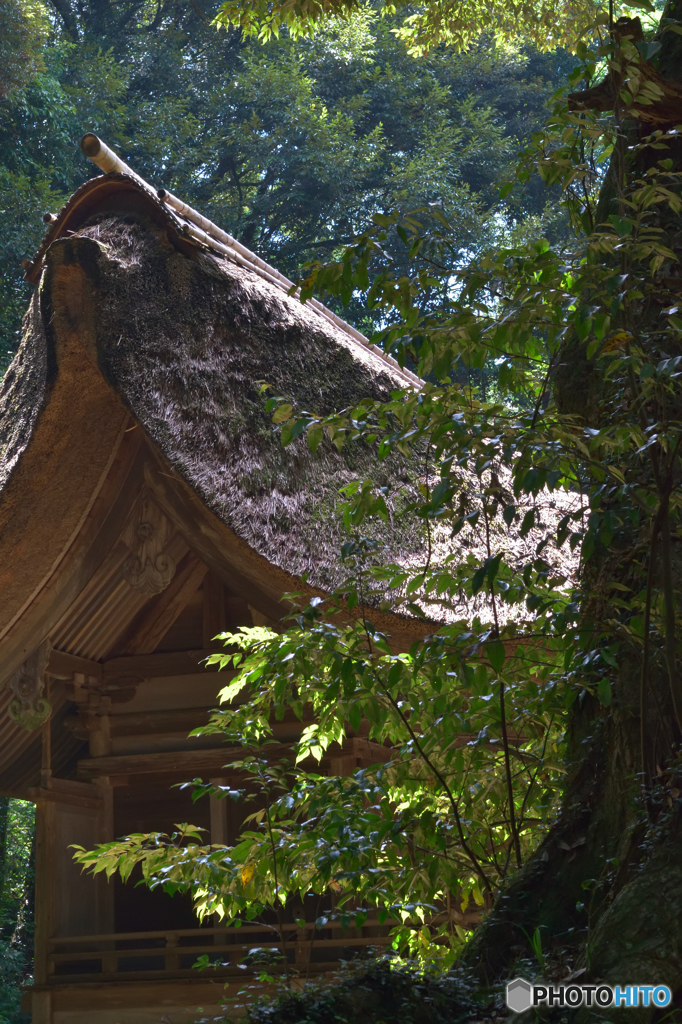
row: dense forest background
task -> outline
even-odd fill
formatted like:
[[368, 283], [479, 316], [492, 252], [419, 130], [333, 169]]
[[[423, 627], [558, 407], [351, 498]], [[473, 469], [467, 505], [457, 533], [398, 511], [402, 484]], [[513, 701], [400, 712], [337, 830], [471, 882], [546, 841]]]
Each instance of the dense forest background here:
[[[264, 45], [212, 27], [210, 9], [187, 0], [154, 3], [54, 0], [53, 7], [17, 0], [0, 0], [0, 18], [6, 29], [0, 42], [0, 203], [4, 229], [0, 238], [0, 375], [16, 350], [29, 290], [22, 277], [21, 261], [31, 255], [43, 233], [42, 213], [57, 210], [78, 185], [97, 171], [79, 153], [78, 140], [87, 129], [97, 132], [150, 181], [180, 194], [292, 278], [310, 258], [328, 259], [368, 225], [375, 211], [404, 210], [440, 202], [452, 225], [462, 259], [499, 244], [502, 238], [560, 234], [567, 229], [558, 207], [539, 182], [499, 203], [499, 185], [511, 174], [519, 152], [544, 120], [550, 95], [563, 83], [575, 60], [562, 50], [543, 54], [531, 47], [494, 48], [484, 37], [463, 54], [442, 47], [416, 61], [395, 36], [390, 19], [378, 17], [370, 5], [350, 23], [331, 21], [311, 40], [292, 41], [285, 35]], [[33, 880], [31, 862], [34, 832], [32, 804], [0, 798], [0, 1024], [26, 1019], [19, 1011], [20, 987], [31, 974]], [[372, 330], [371, 314], [359, 303], [343, 309], [344, 316], [363, 330]]]
[[[80, 153], [77, 142], [86, 129], [97, 132], [154, 185], [164, 185], [190, 202], [291, 277], [310, 258], [328, 258], [367, 226], [376, 211], [411, 209], [438, 201], [453, 224], [463, 258], [496, 242], [502, 233], [532, 231], [551, 235], [564, 229], [560, 214], [539, 182], [500, 206], [498, 185], [510, 175], [519, 151], [543, 122], [549, 95], [564, 82], [574, 59], [564, 51], [541, 53], [531, 47], [496, 48], [483, 37], [464, 54], [442, 47], [416, 61], [395, 36], [391, 19], [379, 17], [369, 4], [350, 24], [332, 20], [311, 40], [293, 41], [284, 34], [264, 45], [212, 26], [210, 8], [184, 0], [156, 3], [60, 0], [45, 8], [23, 0], [0, 0], [0, 19], [19, 19], [14, 51], [3, 55], [5, 84], [0, 83], [0, 203], [5, 226], [0, 241], [0, 373], [16, 349], [21, 318], [29, 297], [19, 264], [34, 251], [43, 232], [42, 213], [57, 210], [78, 185], [97, 172]], [[371, 329], [368, 311], [359, 304], [343, 314], [362, 329]], [[13, 46], [9, 32], [3, 48]]]
[[28, 802], [0, 797], [0, 1024], [17, 1024], [30, 1018], [20, 1012], [21, 985], [31, 976], [33, 951], [33, 911], [34, 895], [33, 850], [35, 837], [34, 822], [34, 805]]

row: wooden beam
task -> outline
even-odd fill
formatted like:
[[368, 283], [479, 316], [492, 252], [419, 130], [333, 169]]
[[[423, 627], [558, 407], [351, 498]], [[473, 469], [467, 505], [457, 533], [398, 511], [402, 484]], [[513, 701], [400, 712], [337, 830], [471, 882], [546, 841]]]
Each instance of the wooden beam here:
[[364, 737], [345, 737], [342, 744], [334, 743], [326, 752], [320, 763], [322, 768], [328, 769], [330, 774], [349, 777], [360, 768], [367, 768], [376, 764], [385, 764], [399, 754], [399, 748], [390, 748]]
[[[196, 975], [198, 971], [185, 971], [195, 976], [184, 977], [179, 973], [174, 979], [138, 979], [113, 975], [103, 982], [98, 975], [87, 975], [87, 983], [69, 981], [69, 976], [53, 977], [49, 985], [33, 986], [23, 992], [22, 1005], [28, 1013], [37, 996], [47, 995], [51, 997], [53, 1012], [71, 1012], [90, 1013], [95, 1021], [99, 1012], [109, 1010], [115, 1021], [124, 1009], [133, 1010], [132, 1020], [140, 1016], [143, 1009], [151, 1011], [155, 1020], [160, 1019], [159, 1007], [164, 1006], [164, 1012], [173, 1014], [176, 1009], [182, 1014], [183, 1008], [202, 1006], [207, 1011], [224, 1014], [224, 1008], [220, 1006], [225, 994], [235, 997], [245, 987], [242, 973], [228, 982], [222, 978], [219, 983]], [[273, 985], [262, 987], [264, 992], [272, 991], [273, 997], [279, 989]], [[310, 975], [322, 973], [314, 963], [310, 970]], [[330, 964], [323, 964], [322, 971], [330, 971]]]
[[43, 781], [40, 787], [34, 787], [29, 790], [29, 799], [35, 802], [43, 800], [62, 805], [64, 804], [90, 811], [98, 811], [102, 809], [103, 803], [98, 787], [89, 783], [72, 780], [66, 780], [52, 777]]
[[207, 724], [210, 711], [217, 703], [217, 696], [212, 704], [207, 706], [118, 714], [112, 714], [110, 720], [111, 737], [124, 737], [155, 736], [161, 733], [183, 733], [186, 737], [190, 730]]
[[133, 625], [132, 631], [119, 646], [133, 655], [143, 655], [152, 654], [201, 584], [208, 570], [206, 566], [191, 550], [182, 561], [171, 583], [149, 603], [143, 615], [142, 621]]
[[[8, 634], [1, 639], [2, 671], [0, 675], [3, 679], [21, 665], [35, 645], [35, 638], [49, 636], [101, 564], [124, 527], [130, 514], [130, 495], [142, 481], [143, 466], [135, 431], [131, 434], [122, 433], [121, 445], [112, 462], [111, 468], [77, 537], [71, 539], [65, 556], [43, 588], [12, 626], [7, 622]], [[43, 574], [46, 566], [46, 551], [37, 544]], [[30, 516], [24, 518], [24, 534]], [[99, 417], [106, 405], [100, 402]], [[48, 459], [47, 464], [54, 467], [54, 459]], [[126, 413], [122, 426], [130, 421]], [[52, 438], [50, 452], [55, 447]]]
[[46, 672], [56, 678], [69, 681], [76, 674], [93, 677], [98, 679], [102, 678], [102, 664], [98, 662], [53, 649], [50, 654]]
[[278, 600], [283, 593], [300, 588], [300, 581], [271, 563], [264, 556], [259, 555], [207, 509], [199, 497], [163, 457], [158, 449], [150, 447], [151, 460], [145, 465], [145, 480], [159, 506], [185, 538], [189, 546], [196, 551], [218, 576], [250, 604], [274, 621], [279, 621], [290, 608]]
[[[123, 1010], [134, 1011], [133, 1019], [145, 1010], [155, 1013], [153, 1019], [160, 1019], [160, 1006], [171, 1013], [177, 1008], [200, 1005], [205, 1008], [220, 1010], [220, 1002], [223, 996], [222, 979], [220, 986], [213, 980], [202, 978], [181, 978], [170, 980], [133, 980], [116, 978], [103, 982], [95, 975], [89, 975], [87, 984], [69, 982], [67, 975], [60, 979], [53, 978], [50, 985], [41, 987], [35, 986], [25, 990], [22, 999], [22, 1008], [29, 1014], [40, 996], [51, 996], [53, 1012], [90, 1013], [95, 1020], [100, 1011], [118, 1015]], [[230, 994], [235, 996], [241, 985], [236, 981], [230, 985]]]
[[[133, 755], [106, 756], [78, 761], [78, 776], [82, 779], [91, 779], [101, 776], [135, 775], [153, 773], [169, 773], [190, 776], [208, 771], [212, 772], [214, 776], [221, 775], [225, 764], [246, 755], [245, 749], [241, 747], [223, 747], [215, 749], [201, 749]], [[275, 759], [291, 753], [291, 745], [272, 743], [267, 748], [268, 757]]]
[[[112, 682], [118, 680], [136, 682], [148, 679], [172, 676], [197, 674], [206, 671], [217, 671], [216, 667], [207, 670], [202, 661], [214, 651], [206, 649], [189, 651], [167, 652], [145, 655], [138, 655], [117, 657], [103, 662], [102, 666], [104, 682]], [[226, 682], [230, 677], [226, 674]]]

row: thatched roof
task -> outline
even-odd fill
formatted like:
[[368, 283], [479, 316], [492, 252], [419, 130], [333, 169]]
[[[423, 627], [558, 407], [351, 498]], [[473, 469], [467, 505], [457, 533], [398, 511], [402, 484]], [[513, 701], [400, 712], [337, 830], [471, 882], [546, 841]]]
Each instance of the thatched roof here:
[[[370, 452], [350, 445], [341, 455], [329, 444], [313, 455], [302, 438], [284, 450], [264, 408], [261, 383], [305, 409], [326, 413], [366, 397], [381, 398], [407, 380], [384, 359], [254, 272], [182, 238], [176, 216], [133, 180], [111, 174], [84, 185], [52, 227], [27, 276], [35, 280], [43, 269], [42, 319], [47, 315], [56, 269], [73, 263], [81, 267], [93, 293], [97, 363], [104, 377], [180, 475], [189, 483], [207, 507], [255, 550], [296, 577], [308, 572], [311, 584], [327, 589], [339, 579], [338, 553], [341, 540], [335, 511], [343, 483], [369, 468]], [[7, 377], [1, 399], [2, 472], [7, 473], [22, 443], [26, 444], [37, 409], [46, 400], [48, 351], [37, 308], [32, 309], [26, 339]], [[410, 468], [396, 463], [385, 469], [387, 479], [410, 490]], [[396, 534], [392, 539], [395, 555], [420, 547], [419, 537]], [[36, 367], [43, 366], [40, 382]]]
[[[373, 453], [356, 443], [339, 454], [327, 441], [313, 454], [302, 437], [285, 450], [266, 410], [262, 382], [298, 407], [324, 413], [366, 398], [383, 398], [409, 380], [385, 355], [263, 276], [189, 235], [181, 219], [143, 181], [115, 172], [91, 180], [79, 189], [52, 223], [25, 276], [39, 286], [25, 319], [23, 342], [0, 387], [0, 686], [7, 681], [44, 637], [51, 637], [56, 649], [100, 662], [125, 652], [124, 638], [137, 610], [121, 591], [113, 620], [110, 605], [121, 568], [100, 589], [97, 604], [87, 596], [91, 580], [126, 543], [124, 530], [145, 487], [157, 488], [153, 498], [178, 536], [176, 562], [189, 548], [269, 622], [282, 616], [281, 596], [288, 591], [328, 592], [345, 574], [338, 555], [344, 536], [337, 511], [340, 487], [350, 479], [369, 475]], [[398, 515], [381, 531], [391, 559], [417, 558], [423, 545], [419, 526]], [[415, 496], [416, 470], [398, 456], [382, 466], [395, 511]], [[425, 630], [415, 619], [377, 613], [378, 624], [403, 648]], [[105, 544], [103, 523], [121, 518]], [[79, 620], [81, 603], [91, 619], [85, 634]]]

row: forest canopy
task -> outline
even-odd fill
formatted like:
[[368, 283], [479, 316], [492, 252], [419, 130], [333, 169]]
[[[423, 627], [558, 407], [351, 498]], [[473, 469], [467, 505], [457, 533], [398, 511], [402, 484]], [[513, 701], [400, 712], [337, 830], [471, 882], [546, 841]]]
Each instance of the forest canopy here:
[[[461, 54], [443, 47], [416, 61], [392, 31], [394, 23], [367, 6], [350, 22], [331, 20], [311, 39], [292, 40], [287, 31], [264, 46], [234, 30], [219, 32], [189, 4], [176, 0], [162, 4], [154, 15], [132, 0], [122, 4], [59, 5], [35, 9], [22, 6], [23, 0], [6, 0], [21, 29], [14, 44], [23, 79], [7, 81], [0, 105], [0, 208], [6, 212], [0, 252], [0, 358], [4, 366], [17, 344], [17, 332], [28, 294], [19, 264], [34, 252], [43, 231], [42, 213], [57, 210], [78, 184], [96, 172], [80, 154], [77, 142], [85, 129], [98, 132], [149, 181], [181, 195], [289, 276], [296, 277], [308, 259], [328, 259], [370, 225], [373, 214], [439, 202], [456, 231], [460, 254], [468, 256], [532, 216], [533, 230], [548, 233], [566, 228], [540, 183], [499, 205], [499, 186], [511, 173], [518, 151], [542, 123], [548, 98], [575, 62], [566, 52], [541, 53], [531, 46], [497, 47], [485, 37]], [[361, 328], [372, 329], [373, 317], [364, 305], [353, 304], [343, 314]]]
[[[609, 14], [599, 2], [584, 0], [567, 5], [537, 0], [532, 3], [489, 2], [484, 4], [476, 1], [433, 0], [416, 9], [404, 0], [390, 0], [380, 8], [390, 15], [400, 15], [396, 33], [408, 46], [409, 52], [416, 56], [425, 56], [434, 47], [444, 43], [458, 50], [463, 50], [485, 33], [497, 42], [530, 42], [544, 49], [566, 46], [573, 50], [577, 43], [596, 29], [609, 23]], [[363, 9], [362, 0], [250, 0], [246, 4], [236, 0], [224, 0], [218, 12], [217, 24], [238, 27], [247, 34], [266, 40], [278, 35], [284, 27], [296, 38], [313, 35], [331, 16], [351, 17]]]

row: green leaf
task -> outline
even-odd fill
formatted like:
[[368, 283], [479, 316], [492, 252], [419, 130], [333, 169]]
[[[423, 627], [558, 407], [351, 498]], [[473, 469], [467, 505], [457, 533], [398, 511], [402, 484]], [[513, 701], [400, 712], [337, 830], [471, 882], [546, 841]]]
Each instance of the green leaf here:
[[520, 537], [525, 538], [533, 527], [535, 516], [535, 509], [530, 509], [525, 514], [523, 518], [520, 530]]
[[485, 646], [486, 654], [494, 671], [499, 673], [502, 669], [505, 661], [506, 652], [504, 643], [499, 640], [488, 642]]
[[488, 583], [492, 587], [499, 570], [500, 563], [503, 556], [503, 552], [500, 552], [499, 554], [488, 560], [488, 566], [486, 574]]
[[611, 705], [612, 699], [612, 694], [611, 681], [607, 678], [602, 678], [599, 682], [597, 690], [598, 697], [601, 705], [606, 707]]
[[614, 214], [608, 217], [608, 219], [618, 234], [626, 236], [632, 234], [634, 226], [633, 221], [627, 218]]
[[275, 412], [272, 418], [273, 423], [280, 424], [290, 419], [293, 411], [293, 405], [286, 403], [279, 406]]
[[472, 579], [472, 593], [475, 597], [483, 587], [487, 573], [487, 565], [483, 564], [475, 573]]
[[504, 521], [508, 527], [510, 527], [515, 517], [516, 513], [516, 505], [509, 505], [504, 508], [503, 513], [503, 517]]
[[362, 705], [357, 701], [352, 704], [348, 710], [348, 721], [352, 729], [356, 732], [358, 731], [362, 718]]
[[656, 9], [651, 0], [621, 0], [624, 6], [640, 10], [642, 9], [648, 12], [653, 13]]
[[313, 423], [308, 429], [306, 437], [309, 448], [314, 452], [316, 451], [323, 439], [324, 435], [324, 429], [322, 424], [318, 423]]

